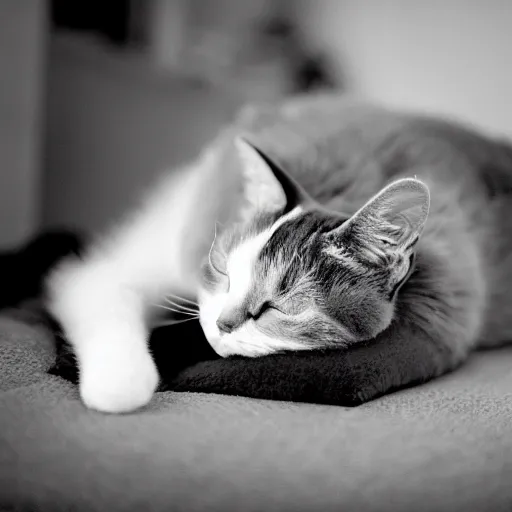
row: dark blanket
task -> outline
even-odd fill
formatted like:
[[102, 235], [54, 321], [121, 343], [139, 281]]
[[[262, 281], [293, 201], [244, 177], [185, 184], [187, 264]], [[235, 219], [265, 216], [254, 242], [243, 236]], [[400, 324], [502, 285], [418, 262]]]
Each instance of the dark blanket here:
[[[364, 400], [359, 394], [359, 389], [366, 389], [386, 376], [385, 372], [398, 373], [394, 358], [399, 362], [402, 351], [400, 347], [389, 345], [384, 347], [375, 342], [360, 344], [350, 351], [340, 350], [309, 351], [279, 354], [254, 359], [242, 357], [219, 358], [207, 342], [197, 320], [174, 326], [158, 328], [151, 335], [150, 348], [161, 377], [159, 391], [191, 391], [252, 397], [257, 398], [349, 406], [360, 405]], [[76, 384], [78, 380], [78, 372], [75, 358], [67, 342], [58, 335], [56, 364], [50, 369], [50, 373], [64, 378]], [[374, 362], [385, 351], [396, 350], [396, 357], [384, 359], [382, 367], [375, 369]], [[56, 324], [53, 329], [56, 333], [61, 332]], [[385, 366], [387, 360], [391, 365]]]
[[44, 277], [50, 269], [62, 258], [71, 254], [79, 254], [83, 246], [83, 236], [68, 230], [52, 230], [40, 234], [31, 239], [23, 246], [0, 252], [0, 309], [8, 307], [14, 307], [25, 301], [39, 297], [42, 291]]

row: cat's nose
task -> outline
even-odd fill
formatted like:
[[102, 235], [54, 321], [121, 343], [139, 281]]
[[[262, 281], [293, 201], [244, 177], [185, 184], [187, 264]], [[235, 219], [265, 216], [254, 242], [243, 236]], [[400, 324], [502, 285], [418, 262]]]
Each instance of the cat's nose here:
[[232, 320], [219, 318], [216, 323], [217, 326], [219, 330], [220, 331], [227, 334], [231, 333], [234, 330], [235, 326], [235, 322]]

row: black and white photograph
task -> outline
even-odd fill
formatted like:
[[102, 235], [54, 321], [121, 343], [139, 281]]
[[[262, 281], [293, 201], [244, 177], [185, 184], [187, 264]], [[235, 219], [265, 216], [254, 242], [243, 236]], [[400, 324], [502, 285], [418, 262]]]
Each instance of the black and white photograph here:
[[0, 512], [512, 512], [512, 0], [0, 0]]

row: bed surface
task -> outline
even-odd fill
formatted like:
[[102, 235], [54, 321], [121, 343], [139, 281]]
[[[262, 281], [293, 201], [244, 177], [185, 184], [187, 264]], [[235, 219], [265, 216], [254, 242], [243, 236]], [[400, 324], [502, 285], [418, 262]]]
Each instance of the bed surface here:
[[0, 318], [0, 503], [4, 510], [145, 511], [283, 511], [341, 510], [346, 511], [503, 511], [512, 509], [512, 348], [476, 354], [460, 371], [426, 385], [402, 391], [356, 408], [349, 408], [267, 401], [217, 395], [166, 392], [156, 394], [150, 405], [136, 414], [110, 416], [86, 410], [80, 403], [76, 387], [60, 378], [46, 374], [54, 359], [52, 340], [42, 328], [5, 316]]

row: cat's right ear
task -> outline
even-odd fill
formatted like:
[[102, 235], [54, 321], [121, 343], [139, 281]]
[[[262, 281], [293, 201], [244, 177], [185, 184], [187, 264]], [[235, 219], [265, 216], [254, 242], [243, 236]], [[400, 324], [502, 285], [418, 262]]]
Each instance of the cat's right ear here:
[[260, 149], [250, 143], [244, 138], [235, 138], [235, 144], [242, 166], [245, 194], [248, 205], [247, 216], [252, 213], [281, 211], [283, 215], [289, 212], [298, 206], [305, 206], [313, 203], [313, 200], [295, 180], [274, 160]]

